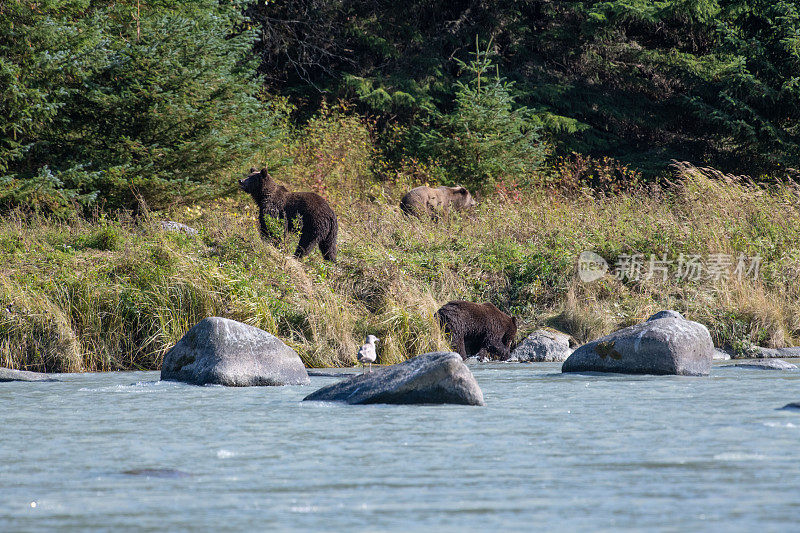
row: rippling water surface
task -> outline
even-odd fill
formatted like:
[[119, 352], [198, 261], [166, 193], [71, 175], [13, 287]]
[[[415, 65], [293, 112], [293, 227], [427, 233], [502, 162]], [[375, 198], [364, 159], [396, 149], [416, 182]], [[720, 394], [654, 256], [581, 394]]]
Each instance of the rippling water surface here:
[[487, 406], [354, 406], [300, 401], [306, 394], [337, 379], [313, 376], [311, 387], [221, 388], [158, 382], [158, 372], [63, 375], [61, 383], [0, 383], [0, 531], [92, 529], [169, 531], [254, 530], [551, 530], [796, 531], [800, 522], [800, 411], [775, 410], [791, 401], [800, 401], [800, 373], [714, 367], [709, 378], [559, 375], [559, 364], [516, 365], [498, 364], [471, 367], [485, 394]]

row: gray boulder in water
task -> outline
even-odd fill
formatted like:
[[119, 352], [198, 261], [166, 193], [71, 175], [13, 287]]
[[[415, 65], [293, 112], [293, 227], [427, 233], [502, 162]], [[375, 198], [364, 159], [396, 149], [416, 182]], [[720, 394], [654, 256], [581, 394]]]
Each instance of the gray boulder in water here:
[[521, 343], [515, 348], [511, 355], [511, 359], [515, 359], [521, 362], [563, 362], [573, 351], [570, 347], [570, 337], [562, 333], [545, 330], [537, 330], [532, 333]]
[[417, 356], [402, 363], [360, 374], [325, 387], [307, 396], [303, 401], [334, 401], [352, 404], [446, 404], [484, 405], [483, 393], [459, 354], [452, 352], [435, 352]]
[[710, 335], [706, 327], [696, 322], [674, 317], [667, 317], [647, 321], [621, 330], [579, 347], [562, 365], [562, 372], [609, 372], [629, 374], [677, 375], [708, 375], [711, 367], [714, 348]]
[[161, 373], [161, 380], [179, 381], [197, 385], [214, 384], [234, 386], [305, 385], [310, 382], [306, 369], [296, 352], [271, 334], [252, 326], [224, 318], [211, 317], [203, 320], [190, 329], [178, 343], [165, 355]]
[[51, 377], [47, 374], [35, 372], [17, 370], [5, 368], [0, 368], [0, 382], [22, 381], [27, 382], [56, 382], [60, 380]]
[[779, 359], [766, 359], [762, 360], [757, 360], [725, 365], [722, 367], [737, 367], [749, 369], [764, 370], [770, 370], [793, 371], [798, 370], [798, 366]]

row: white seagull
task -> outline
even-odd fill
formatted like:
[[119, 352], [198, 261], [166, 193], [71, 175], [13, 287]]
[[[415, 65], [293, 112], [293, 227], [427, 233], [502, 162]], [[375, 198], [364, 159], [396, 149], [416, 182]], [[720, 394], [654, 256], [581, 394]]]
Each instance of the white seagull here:
[[369, 368], [371, 373], [371, 364], [376, 361], [377, 356], [376, 351], [375, 342], [379, 341], [380, 339], [373, 335], [367, 335], [365, 344], [358, 350], [357, 359], [363, 365], [369, 364]]

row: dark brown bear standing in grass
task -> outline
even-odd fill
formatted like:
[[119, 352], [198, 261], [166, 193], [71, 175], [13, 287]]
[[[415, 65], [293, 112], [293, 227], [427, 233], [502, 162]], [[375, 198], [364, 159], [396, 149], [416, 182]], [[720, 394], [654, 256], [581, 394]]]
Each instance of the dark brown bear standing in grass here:
[[283, 223], [285, 236], [290, 222], [300, 217], [302, 225], [299, 242], [294, 254], [298, 259], [310, 253], [317, 244], [324, 258], [332, 262], [336, 262], [338, 225], [337, 218], [327, 201], [317, 194], [310, 192], [291, 192], [275, 182], [265, 167], [260, 172], [253, 168], [248, 176], [240, 181], [240, 188], [251, 195], [259, 208], [260, 233], [263, 239], [270, 239], [270, 233], [265, 220], [266, 215], [280, 218]]
[[517, 331], [517, 324], [516, 319], [504, 313], [491, 303], [480, 304], [464, 301], [450, 301], [437, 311], [436, 316], [442, 326], [449, 335], [454, 348], [464, 359], [475, 354], [481, 359], [486, 358], [504, 360], [510, 358], [510, 353]]
[[472, 196], [466, 188], [460, 186], [452, 187], [441, 186], [437, 188], [421, 186], [413, 189], [404, 195], [400, 204], [401, 209], [405, 214], [419, 216], [425, 214], [437, 218], [439, 214], [445, 214], [451, 209], [460, 210], [473, 207], [476, 203]]

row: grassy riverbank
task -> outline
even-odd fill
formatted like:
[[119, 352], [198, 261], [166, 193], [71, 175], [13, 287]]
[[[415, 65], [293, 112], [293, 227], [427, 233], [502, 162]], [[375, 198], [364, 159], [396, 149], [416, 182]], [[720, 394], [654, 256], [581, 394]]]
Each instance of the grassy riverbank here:
[[[163, 354], [192, 325], [209, 314], [228, 317], [271, 331], [296, 349], [308, 366], [349, 365], [367, 331], [384, 339], [379, 356], [382, 363], [396, 362], [422, 352], [445, 347], [445, 341], [431, 315], [449, 299], [490, 300], [521, 318], [521, 334], [543, 325], [560, 328], [581, 342], [643, 319], [656, 310], [672, 307], [709, 326], [716, 344], [744, 350], [752, 343], [773, 346], [792, 345], [800, 340], [800, 292], [797, 281], [800, 268], [800, 211], [797, 188], [785, 186], [761, 189], [691, 170], [678, 187], [605, 197], [585, 194], [565, 195], [543, 189], [515, 199], [488, 198], [470, 215], [454, 216], [437, 224], [403, 217], [395, 205], [402, 191], [385, 189], [373, 183], [371, 199], [331, 199], [340, 219], [340, 251], [338, 265], [324, 263], [317, 252], [300, 263], [289, 256], [293, 246], [279, 249], [263, 244], [257, 235], [254, 206], [241, 193], [217, 202], [150, 214], [136, 221], [129, 217], [63, 220], [12, 214], [0, 222], [0, 366], [34, 370], [67, 371], [159, 368]], [[748, 276], [717, 280], [662, 279], [620, 280], [611, 277], [585, 284], [576, 275], [577, 256], [584, 250], [595, 250], [612, 264], [630, 254], [654, 255], [677, 261], [680, 255], [742, 254], [763, 258], [758, 280]], [[183, 221], [201, 232], [197, 237], [161, 230], [160, 219]]]

